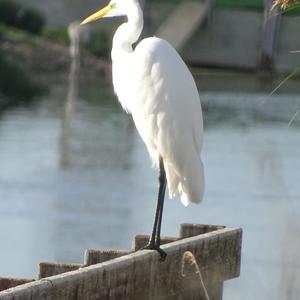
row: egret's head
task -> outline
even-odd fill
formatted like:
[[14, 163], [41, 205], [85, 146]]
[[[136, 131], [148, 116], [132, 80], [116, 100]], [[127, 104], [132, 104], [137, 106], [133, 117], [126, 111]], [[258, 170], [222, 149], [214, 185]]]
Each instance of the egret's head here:
[[103, 8], [85, 19], [81, 24], [86, 24], [97, 20], [104, 17], [108, 17], [125, 16], [129, 14], [132, 8], [132, 6], [135, 6], [139, 4], [138, 0], [111, 0], [108, 5]]

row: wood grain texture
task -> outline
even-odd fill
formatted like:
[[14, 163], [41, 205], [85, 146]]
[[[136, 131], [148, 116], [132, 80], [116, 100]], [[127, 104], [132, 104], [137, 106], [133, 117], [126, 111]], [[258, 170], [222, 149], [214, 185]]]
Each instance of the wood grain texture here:
[[0, 291], [2, 291], [11, 288], [21, 285], [25, 284], [26, 283], [33, 282], [34, 280], [35, 279], [16, 278], [4, 277], [0, 277]]
[[101, 263], [126, 255], [130, 254], [133, 251], [122, 251], [116, 250], [96, 249], [89, 249], [85, 251], [85, 253], [84, 264], [87, 266], [95, 264]]
[[39, 262], [38, 273], [38, 279], [40, 279], [53, 276], [71, 271], [76, 270], [84, 266], [81, 264], [73, 264], [57, 263], [45, 262], [41, 262], [40, 264]]
[[[203, 281], [208, 291], [211, 300], [222, 300], [222, 281], [239, 276], [240, 271], [241, 251], [242, 230], [238, 228], [224, 228], [218, 230], [173, 242], [162, 246], [168, 256], [164, 262], [159, 261], [159, 255], [156, 251], [143, 250], [99, 264], [90, 266], [74, 271], [43, 279], [1, 292], [0, 293], [0, 300], [27, 300], [43, 299], [47, 300], [102, 299], [151, 299], [155, 300], [166, 299], [193, 299], [186, 296], [199, 292], [199, 281], [194, 283], [186, 282], [187, 278], [182, 271], [185, 254], [188, 250], [193, 255], [200, 269]], [[201, 300], [206, 298], [197, 298]]]
[[[150, 236], [148, 235], [136, 235], [133, 241], [132, 245], [132, 249], [135, 251], [142, 249], [145, 245], [146, 246], [149, 240]], [[175, 241], [179, 239], [178, 238], [170, 237], [161, 237], [161, 245], [167, 244]]]
[[190, 237], [206, 233], [219, 230], [225, 228], [225, 226], [219, 225], [215, 225], [199, 224], [195, 224], [185, 223], [180, 225], [180, 229], [179, 236], [181, 239], [184, 238]]

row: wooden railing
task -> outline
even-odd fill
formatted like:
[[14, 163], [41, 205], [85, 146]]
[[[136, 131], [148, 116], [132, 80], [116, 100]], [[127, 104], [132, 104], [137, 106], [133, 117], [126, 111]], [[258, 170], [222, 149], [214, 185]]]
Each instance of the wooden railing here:
[[179, 238], [164, 238], [162, 248], [167, 254], [166, 260], [162, 262], [159, 255], [156, 251], [145, 250], [134, 252], [147, 242], [148, 236], [136, 236], [133, 245], [133, 249], [129, 251], [97, 250], [86, 250], [84, 264], [39, 263], [39, 280], [23, 284], [27, 280], [19, 281], [0, 277], [0, 290], [15, 285], [19, 286], [0, 292], [0, 300], [24, 300], [45, 299], [49, 300], [88, 299], [156, 299], [218, 300], [222, 299], [223, 281], [239, 276], [240, 270], [242, 232], [241, 228], [227, 228], [223, 226], [200, 225], [194, 224], [181, 224]]

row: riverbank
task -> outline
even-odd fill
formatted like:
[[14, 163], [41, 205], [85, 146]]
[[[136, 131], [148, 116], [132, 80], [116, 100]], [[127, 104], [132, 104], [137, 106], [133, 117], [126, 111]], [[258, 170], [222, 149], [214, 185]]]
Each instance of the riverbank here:
[[[300, 54], [292, 51], [300, 49], [300, 42], [298, 36], [299, 19], [294, 16], [283, 15], [278, 23], [278, 28], [274, 34], [273, 47], [269, 57], [270, 61], [267, 67], [262, 63], [262, 54], [264, 42], [263, 35], [264, 19], [263, 0], [248, 1], [250, 0], [230, 1], [218, 0], [214, 2], [205, 23], [194, 28], [189, 38], [180, 50], [180, 54], [191, 65], [202, 68], [223, 69], [232, 69], [243, 72], [256, 72], [262, 69], [268, 69], [275, 73], [290, 74], [295, 68], [300, 66]], [[104, 0], [100, 2], [93, 0], [87, 4], [77, 0], [73, 0], [71, 7], [68, 1], [56, 1], [46, 5], [34, 0], [29, 0], [27, 4], [32, 6], [45, 16], [46, 24], [45, 31], [66, 35], [66, 28], [76, 20], [81, 20], [87, 15], [104, 4]], [[145, 8], [147, 35], [155, 34], [178, 7], [179, 1], [165, 1], [161, 2], [151, 1]], [[51, 43], [44, 43], [46, 47], [37, 47], [37, 56], [41, 56], [39, 49], [44, 48], [46, 52], [48, 47], [51, 52], [58, 53], [52, 58], [51, 54], [47, 60], [54, 63], [49, 66], [36, 66], [36, 61], [28, 62], [34, 70], [40, 69], [44, 72], [49, 72], [53, 69], [59, 71], [68, 68], [69, 61], [68, 54], [63, 54], [61, 48], [61, 44], [52, 41]], [[119, 21], [102, 20], [101, 24], [95, 24], [89, 28], [85, 28], [90, 33], [89, 41], [101, 48], [103, 44], [106, 52], [110, 45], [112, 34]], [[91, 58], [92, 63], [87, 63], [91, 70], [96, 67], [101, 70], [106, 62]], [[30, 53], [31, 49], [16, 49], [15, 53], [23, 58], [24, 54], [19, 51]], [[178, 24], [174, 31], [181, 32], [182, 24]], [[104, 40], [99, 36], [104, 33]], [[25, 1], [18, 0], [19, 4]], [[88, 52], [84, 57], [89, 56]], [[172, 38], [168, 41], [172, 43]]]
[[[65, 75], [69, 72], [71, 61], [70, 53], [68, 44], [56, 42], [43, 37], [30, 34], [23, 31], [6, 27], [1, 27], [1, 36], [0, 51], [1, 51], [12, 60], [26, 68], [32, 77], [40, 82], [49, 82], [49, 79], [63, 81], [69, 78]], [[110, 63], [106, 60], [95, 56], [82, 48], [81, 63], [81, 69], [86, 75], [85, 79], [93, 78], [100, 76], [106, 80], [108, 80], [111, 68]]]
[[[12, 61], [24, 68], [28, 74], [28, 76], [46, 88], [50, 85], [58, 83], [67, 83], [69, 79], [69, 75], [71, 64], [71, 58], [69, 48], [69, 42], [67, 38], [61, 39], [45, 37], [45, 34], [37, 36], [24, 31], [8, 27], [0, 26], [0, 52], [3, 52]], [[241, 92], [247, 92], [252, 89], [265, 93], [270, 93], [284, 79], [286, 75], [269, 72], [243, 70], [223, 68], [223, 69], [194, 66], [191, 69], [199, 85], [200, 91], [208, 87], [216, 91], [223, 90]], [[111, 85], [111, 64], [109, 58], [101, 58], [94, 55], [89, 51], [81, 47], [80, 64], [80, 82], [85, 81], [98, 81], [100, 84]], [[279, 92], [288, 93], [299, 93], [299, 76], [291, 79], [281, 88]], [[215, 78], [222, 76], [225, 80], [219, 81], [221, 86], [215, 84]], [[241, 78], [241, 84], [237, 87], [235, 83], [236, 78]]]

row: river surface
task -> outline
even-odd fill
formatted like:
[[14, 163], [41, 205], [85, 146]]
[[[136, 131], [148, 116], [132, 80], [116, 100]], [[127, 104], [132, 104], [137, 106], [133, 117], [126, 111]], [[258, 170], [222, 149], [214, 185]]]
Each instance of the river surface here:
[[[135, 129], [130, 116], [124, 113], [111, 92], [111, 87], [92, 83], [80, 87], [78, 96], [71, 100], [67, 85], [51, 87], [49, 94], [31, 104], [11, 108], [0, 114], [0, 276], [35, 277], [39, 261], [82, 262], [84, 250], [88, 248], [102, 248], [129, 249], [133, 235], [150, 233], [154, 214], [157, 185], [157, 171], [153, 169], [145, 147]], [[225, 283], [224, 299], [233, 300], [247, 299], [280, 300], [284, 299], [297, 300], [300, 293], [300, 184], [300, 126], [299, 118], [288, 128], [288, 121], [300, 105], [299, 90], [288, 94], [282, 93], [271, 97], [262, 90], [242, 90], [243, 80], [237, 76], [231, 83], [231, 89], [226, 84], [226, 78], [217, 78], [219, 87], [223, 85], [223, 91], [214, 84], [207, 85], [200, 93], [204, 106], [205, 130], [203, 156], [206, 178], [205, 198], [202, 204], [183, 207], [178, 199], [167, 200], [162, 229], [163, 235], [174, 236], [178, 234], [180, 223], [203, 223], [242, 227], [244, 232], [243, 237], [242, 266], [240, 278]]]

